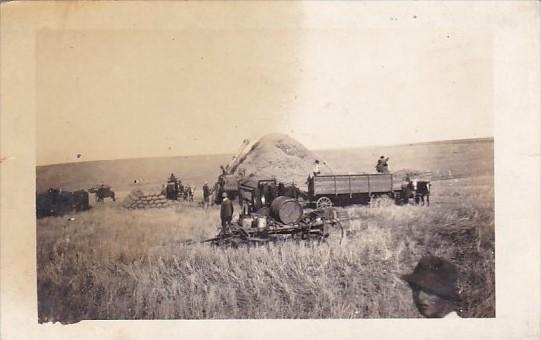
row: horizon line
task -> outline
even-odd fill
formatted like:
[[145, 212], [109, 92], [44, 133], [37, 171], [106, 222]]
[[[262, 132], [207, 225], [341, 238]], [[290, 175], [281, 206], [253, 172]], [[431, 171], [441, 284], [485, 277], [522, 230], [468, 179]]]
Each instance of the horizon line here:
[[[485, 140], [494, 140], [494, 136], [487, 136], [483, 137], [461, 138], [455, 139], [439, 140], [416, 142], [397, 144], [377, 144], [358, 146], [353, 146], [309, 149], [311, 151], [315, 152], [333, 150], [345, 150], [380, 147], [390, 147], [407, 146], [428, 144], [439, 143], [460, 142], [472, 141], [476, 140], [480, 141]], [[36, 164], [36, 168], [41, 167], [54, 166], [72, 164], [77, 164], [95, 162], [120, 161], [165, 158], [195, 157], [212, 156], [224, 156], [233, 154], [233, 152], [229, 153], [203, 154], [190, 154], [166, 156], [155, 156], [137, 157], [127, 158], [105, 159], [87, 160], [62, 162], [58, 163]]]

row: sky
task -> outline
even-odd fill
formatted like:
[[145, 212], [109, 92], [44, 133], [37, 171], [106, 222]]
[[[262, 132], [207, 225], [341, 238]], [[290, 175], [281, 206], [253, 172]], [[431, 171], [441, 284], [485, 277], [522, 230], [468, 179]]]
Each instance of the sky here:
[[[37, 116], [37, 164], [42, 165], [75, 161], [227, 153], [235, 152], [244, 138], [255, 140], [268, 132], [286, 133], [311, 149], [343, 148], [493, 136], [492, 41], [489, 32], [451, 26], [422, 25], [392, 28], [393, 17], [386, 17], [383, 25], [334, 24], [300, 15], [297, 24], [275, 22], [264, 27], [239, 22], [239, 16], [264, 16], [264, 12], [257, 10], [236, 13], [233, 7], [228, 15], [220, 15], [221, 26], [188, 23], [177, 29], [121, 29], [41, 30], [36, 36]], [[267, 14], [266, 19], [279, 18], [281, 14]], [[422, 20], [410, 15], [409, 21]], [[345, 8], [340, 14], [349, 15]]]

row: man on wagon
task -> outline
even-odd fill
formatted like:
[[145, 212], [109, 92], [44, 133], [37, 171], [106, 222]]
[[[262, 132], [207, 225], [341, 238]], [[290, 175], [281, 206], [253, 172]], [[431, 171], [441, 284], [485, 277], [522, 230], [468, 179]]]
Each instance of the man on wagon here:
[[421, 258], [412, 274], [402, 275], [402, 279], [409, 283], [412, 293], [413, 300], [420, 314], [428, 318], [461, 318], [455, 311], [458, 309], [459, 299], [457, 284], [457, 270], [454, 264], [440, 257], [430, 255]]
[[232, 218], [234, 209], [232, 201], [228, 198], [227, 192], [223, 192], [222, 195], [223, 199], [221, 205], [221, 209], [220, 213], [222, 229], [222, 233], [225, 234], [227, 233], [227, 230], [231, 225]]
[[306, 183], [308, 186], [309, 191], [313, 190], [314, 181], [314, 177], [319, 175], [320, 174], [320, 170], [319, 165], [320, 164], [319, 160], [316, 159], [314, 162], [313, 170], [312, 171], [308, 176], [306, 182]]
[[387, 173], [389, 172], [388, 165], [389, 157], [385, 158], [383, 155], [377, 160], [376, 171], [379, 173]]
[[313, 176], [316, 176], [320, 174], [319, 162], [320, 164], [319, 160], [316, 159], [314, 163], [313, 172]]

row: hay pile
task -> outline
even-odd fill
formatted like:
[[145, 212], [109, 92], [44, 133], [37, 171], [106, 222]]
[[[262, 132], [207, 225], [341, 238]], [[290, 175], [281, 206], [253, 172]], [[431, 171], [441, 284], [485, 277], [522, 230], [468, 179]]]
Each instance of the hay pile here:
[[161, 208], [169, 207], [169, 203], [163, 194], [159, 192], [149, 193], [144, 193], [138, 189], [131, 192], [123, 202], [123, 207], [129, 209], [140, 209]]
[[264, 136], [250, 148], [248, 152], [237, 160], [231, 167], [231, 172], [237, 174], [244, 171], [246, 176], [255, 176], [259, 178], [266, 177], [274, 177], [279, 181], [286, 183], [294, 183], [300, 187], [306, 187], [305, 183], [308, 175], [312, 172], [315, 159], [320, 160], [320, 168], [321, 174], [331, 173], [330, 169], [321, 158], [309, 150], [300, 143], [292, 138], [284, 134], [269, 134]]

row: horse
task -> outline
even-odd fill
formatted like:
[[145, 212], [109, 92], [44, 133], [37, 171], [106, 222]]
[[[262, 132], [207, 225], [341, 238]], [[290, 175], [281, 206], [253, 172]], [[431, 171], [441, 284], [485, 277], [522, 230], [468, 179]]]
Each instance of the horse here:
[[403, 204], [409, 204], [411, 199], [415, 200], [416, 195], [416, 191], [415, 182], [409, 179], [409, 178], [405, 178], [401, 185], [401, 194], [400, 196], [402, 205]]
[[416, 204], [422, 203], [422, 205], [425, 205], [425, 197], [426, 199], [426, 203], [428, 207], [430, 204], [430, 199], [429, 201], [431, 183], [428, 181], [417, 181], [416, 184], [415, 196], [415, 200]]
[[102, 185], [98, 186], [88, 189], [89, 194], [90, 193], [94, 193], [95, 195], [95, 201], [98, 202], [103, 202], [105, 198], [110, 198], [114, 201], [116, 201], [114, 191], [111, 190], [111, 187], [102, 184]]

